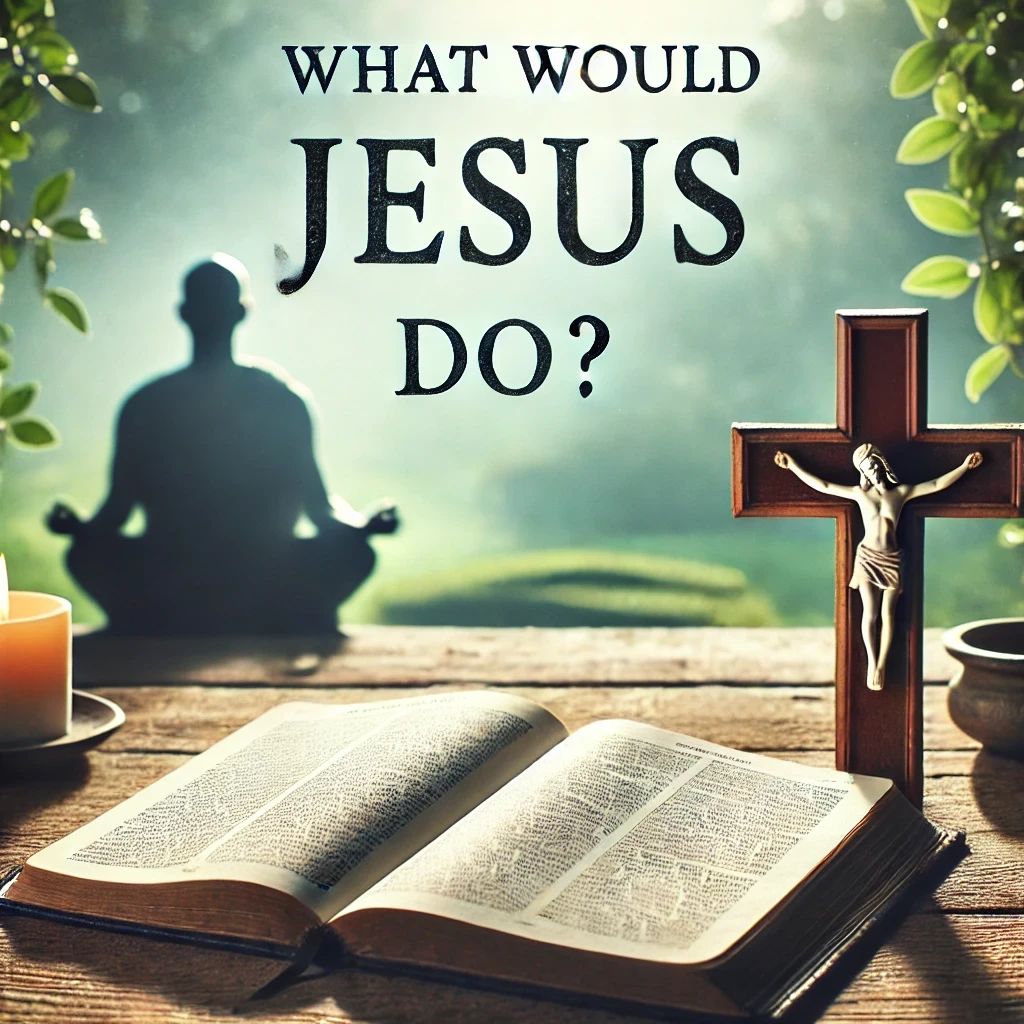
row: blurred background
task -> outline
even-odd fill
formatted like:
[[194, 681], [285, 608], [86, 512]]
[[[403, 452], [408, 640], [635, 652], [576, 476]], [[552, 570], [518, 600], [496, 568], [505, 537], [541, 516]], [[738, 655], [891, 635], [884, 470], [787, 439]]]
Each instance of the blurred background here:
[[[43, 515], [56, 496], [91, 513], [104, 495], [116, 412], [130, 390], [186, 360], [189, 340], [175, 313], [183, 272], [213, 251], [227, 251], [249, 266], [255, 305], [238, 336], [239, 353], [273, 360], [313, 391], [319, 459], [328, 486], [358, 507], [386, 495], [396, 499], [404, 522], [400, 534], [375, 540], [379, 569], [343, 613], [346, 621], [494, 624], [831, 624], [834, 532], [831, 520], [731, 520], [729, 500], [729, 425], [734, 420], [834, 422], [834, 310], [915, 305], [898, 287], [904, 274], [937, 247], [902, 199], [908, 186], [941, 186], [945, 167], [899, 168], [893, 158], [904, 132], [931, 109], [928, 96], [901, 104], [887, 92], [893, 63], [920, 35], [903, 0], [727, 0], [714, 4], [649, 0], [489, 5], [470, 0], [282, 5], [266, 0], [95, 0], [65, 3], [57, 6], [58, 25], [99, 87], [105, 110], [93, 118], [52, 107], [35, 124], [34, 180], [72, 165], [78, 174], [72, 203], [94, 209], [108, 242], [62, 251], [55, 283], [75, 289], [90, 309], [93, 336], [82, 340], [41, 307], [31, 288], [9, 285], [4, 316], [17, 326], [18, 374], [44, 382], [38, 410], [58, 425], [63, 445], [39, 456], [14, 453], [5, 465], [0, 528], [14, 586], [68, 594], [80, 622], [100, 617], [62, 571], [64, 541], [45, 533]], [[761, 78], [742, 94], [683, 94], [678, 50], [675, 85], [656, 95], [642, 94], [631, 75], [615, 93], [593, 94], [573, 75], [561, 96], [527, 90], [512, 43], [646, 45], [657, 82], [662, 44], [699, 44], [700, 79], [719, 74], [718, 45], [746, 45], [761, 58]], [[1020, 561], [995, 544], [996, 522], [929, 521], [926, 612], [929, 625], [1021, 612]], [[963, 371], [982, 349], [967, 299], [931, 302], [930, 411], [932, 423], [1024, 420], [1024, 387], [1008, 373], [974, 406], [963, 395]], [[423, 224], [408, 210], [389, 215], [392, 247], [417, 249], [445, 230], [440, 262], [434, 266], [367, 266], [352, 261], [365, 248], [366, 165], [358, 138], [436, 137], [436, 167], [412, 153], [392, 157], [391, 189], [427, 184]], [[555, 158], [543, 137], [588, 137], [580, 158], [580, 233], [594, 249], [618, 246], [629, 224], [628, 156], [619, 139], [657, 137], [646, 161], [646, 223], [641, 241], [625, 261], [603, 268], [580, 266], [562, 250], [555, 233]], [[281, 45], [396, 44], [398, 89], [408, 83], [423, 43], [432, 44], [450, 93], [386, 94], [354, 95], [355, 53], [347, 50], [326, 96], [315, 83], [300, 96]], [[505, 249], [508, 229], [467, 195], [461, 183], [461, 159], [472, 142], [493, 135], [525, 140], [527, 172], [519, 177], [501, 153], [483, 159], [483, 172], [524, 201], [533, 217], [533, 240], [517, 262], [497, 269], [464, 263], [457, 250], [462, 224], [485, 250]], [[695, 170], [742, 209], [747, 235], [736, 257], [717, 267], [678, 265], [673, 258], [672, 225], [679, 222], [697, 248], [716, 251], [725, 236], [717, 222], [682, 199], [671, 174], [680, 148], [705, 134], [738, 140], [739, 176], [714, 152], [699, 156]], [[478, 377], [473, 352], [487, 326], [515, 316], [544, 329], [554, 349], [552, 372], [540, 391], [521, 399], [498, 396]], [[341, 136], [331, 158], [328, 249], [312, 281], [295, 296], [276, 294], [274, 243], [301, 259], [304, 235], [303, 159], [291, 137]], [[452, 323], [470, 346], [470, 367], [460, 385], [437, 397], [396, 397], [405, 373], [400, 317], [431, 317]], [[590, 341], [569, 336], [568, 324], [585, 312], [609, 324], [611, 344], [590, 370], [594, 394], [581, 399], [579, 361]], [[496, 368], [506, 382], [520, 386], [532, 375], [532, 346], [523, 338], [500, 345]], [[477, 62], [477, 94], [460, 94], [461, 63], [447, 60], [449, 45], [487, 43], [490, 59]], [[424, 380], [437, 382], [447, 373], [441, 337], [423, 340]], [[947, 239], [942, 250], [974, 256], [971, 240]]]

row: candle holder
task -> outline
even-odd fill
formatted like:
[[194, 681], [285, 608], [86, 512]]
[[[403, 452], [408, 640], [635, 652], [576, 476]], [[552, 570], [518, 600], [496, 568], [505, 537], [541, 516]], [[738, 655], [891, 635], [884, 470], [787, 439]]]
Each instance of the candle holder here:
[[72, 715], [70, 730], [59, 738], [45, 742], [0, 747], [0, 778], [13, 773], [20, 779], [26, 770], [44, 770], [64, 767], [67, 762], [78, 757], [107, 738], [125, 722], [125, 714], [120, 707], [108, 699], [84, 691], [74, 690], [72, 694]]

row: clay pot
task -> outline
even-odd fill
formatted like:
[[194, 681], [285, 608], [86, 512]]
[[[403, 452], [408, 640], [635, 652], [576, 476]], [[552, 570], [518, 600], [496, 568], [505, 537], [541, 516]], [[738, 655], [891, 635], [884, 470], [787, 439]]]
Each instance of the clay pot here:
[[949, 654], [963, 666], [949, 684], [948, 703], [951, 718], [965, 733], [981, 742], [990, 751], [1024, 760], [1024, 617], [976, 621], [955, 627], [943, 634], [943, 643]]

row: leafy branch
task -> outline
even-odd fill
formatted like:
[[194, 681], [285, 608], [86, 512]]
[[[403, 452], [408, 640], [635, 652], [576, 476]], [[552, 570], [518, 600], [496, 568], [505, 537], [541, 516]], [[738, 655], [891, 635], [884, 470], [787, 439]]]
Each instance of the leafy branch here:
[[916, 218], [933, 231], [950, 236], [978, 237], [979, 253], [973, 261], [950, 255], [933, 256], [914, 267], [902, 281], [903, 290], [914, 295], [955, 299], [974, 288], [973, 310], [976, 329], [989, 347], [970, 364], [965, 381], [966, 396], [975, 403], [1007, 368], [1024, 378], [1021, 346], [1024, 341], [1024, 22], [1020, 0], [906, 0], [924, 38], [902, 54], [893, 71], [889, 89], [895, 98], [913, 98], [930, 91], [935, 113], [912, 127], [900, 144], [896, 157], [899, 164], [929, 164], [948, 156], [948, 189], [907, 189], [906, 199]]
[[[14, 193], [12, 166], [30, 159], [35, 141], [25, 126], [41, 113], [48, 98], [85, 113], [101, 110], [95, 82], [78, 69], [79, 58], [72, 44], [56, 30], [53, 0], [0, 0], [0, 298], [2, 302], [6, 274], [14, 270], [22, 259], [31, 255], [34, 278], [44, 304], [82, 335], [89, 332], [89, 316], [80, 298], [69, 289], [51, 286], [50, 279], [56, 269], [55, 243], [101, 241], [101, 228], [90, 210], [84, 207], [75, 215], [63, 214], [75, 179], [71, 169], [50, 177], [35, 189], [29, 214], [20, 220], [8, 211], [9, 196]], [[22, 448], [37, 449], [58, 444], [57, 431], [45, 418], [27, 415], [41, 390], [38, 381], [14, 385], [0, 384], [0, 447], [6, 438]], [[15, 334], [12, 326], [0, 320], [0, 383], [14, 363], [8, 348]]]

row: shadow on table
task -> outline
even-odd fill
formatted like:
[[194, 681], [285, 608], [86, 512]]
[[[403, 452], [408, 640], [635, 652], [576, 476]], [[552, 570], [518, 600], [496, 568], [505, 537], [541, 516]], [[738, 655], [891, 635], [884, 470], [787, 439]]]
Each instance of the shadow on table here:
[[[916, 974], [916, 984], [911, 986], [915, 1012], [932, 1024], [1021, 1024], [1021, 997], [1017, 979], [1011, 976], [1014, 967], [1008, 963], [1005, 975], [1000, 976], [993, 971], [992, 964], [983, 962], [975, 950], [965, 945], [950, 915], [942, 912], [930, 897], [899, 931], [890, 944], [889, 951], [905, 970]], [[902, 986], [898, 979], [902, 971], [885, 972], [891, 980], [890, 994], [897, 993]], [[998, 952], [993, 950], [992, 962], [1001, 963]]]
[[17, 957], [33, 963], [33, 978], [43, 971], [77, 993], [73, 998], [87, 1005], [93, 990], [106, 1006], [114, 996], [127, 1013], [146, 1019], [164, 1019], [175, 1006], [199, 1011], [202, 1016], [230, 1014], [237, 1019], [277, 1018], [315, 1008], [318, 1017], [339, 1017], [378, 1024], [405, 1024], [410, 1021], [443, 1021], [447, 1024], [508, 1023], [524, 1024], [628, 1024], [643, 1018], [439, 982], [344, 969], [298, 982], [269, 999], [252, 1001], [249, 997], [283, 971], [285, 962], [133, 935], [95, 930], [16, 914], [0, 914], [0, 931], [5, 932]]
[[314, 1001], [321, 1013], [325, 1004], [330, 1004], [347, 1019], [375, 1024], [406, 1024], [411, 1021], [435, 1021], [456, 1024], [582, 1024], [651, 1024], [652, 1020], [670, 1019], [679, 1024], [697, 1020], [667, 1013], [639, 1016], [590, 1005], [573, 1004], [555, 999], [532, 998], [528, 995], [432, 980], [350, 969], [302, 983], [264, 1003], [249, 1003], [236, 1009], [237, 1014], [258, 1018], [262, 1006], [277, 1013], [295, 1012]]
[[1024, 801], [1019, 797], [1024, 791], [1024, 763], [983, 750], [978, 752], [972, 765], [971, 782], [974, 799], [984, 818], [1000, 833], [1024, 835]]
[[[651, 1018], [442, 982], [348, 969], [300, 980], [267, 1000], [249, 998], [280, 974], [286, 962], [138, 936], [101, 931], [6, 913], [0, 917], [0, 931], [6, 934], [16, 957], [29, 963], [23, 998], [31, 998], [41, 977], [59, 981], [70, 1001], [108, 1005], [113, 1000], [135, 1019], [167, 1019], [179, 1008], [205, 1019], [226, 1016], [255, 1022], [294, 1016], [360, 1021], [366, 1024], [403, 1024], [410, 1021], [443, 1021], [447, 1024], [637, 1024]], [[1019, 1024], [1020, 1001], [1009, 963], [1000, 977], [998, 955], [986, 964], [963, 941], [951, 919], [930, 902], [907, 921], [855, 985], [840, 997], [837, 1009], [854, 1007], [865, 1020], [873, 1005], [911, 1009], [932, 1024]]]
[[[0, 931], [7, 934], [15, 955], [31, 964], [24, 997], [30, 998], [41, 976], [56, 980], [84, 1006], [117, 1002], [132, 1019], [169, 1019], [175, 1010], [195, 1013], [197, 1019], [231, 1019], [254, 1022], [295, 1018], [356, 1021], [366, 1024], [407, 1024], [418, 1020], [456, 1024], [648, 1024], [656, 1020], [671, 1020], [678, 1024], [698, 1024], [698, 1018], [666, 1012], [638, 1015], [593, 1004], [581, 1005], [521, 993], [348, 968], [301, 979], [269, 998], [255, 1000], [250, 997], [278, 976], [286, 962], [138, 936], [100, 931], [16, 915], [0, 915]], [[960, 998], [956, 960], [949, 960], [942, 973], [936, 996], [949, 1004], [949, 1015], [930, 1019], [933, 1024], [972, 1024], [966, 1000], [976, 997], [984, 971], [967, 969], [969, 991]], [[827, 1001], [805, 1006], [793, 1020], [806, 1024], [824, 1011], [836, 992], [830, 989]], [[963, 956], [963, 949], [951, 944], [949, 957]], [[1007, 994], [993, 986], [992, 1002]], [[1002, 1020], [990, 1014], [984, 1021]], [[935, 957], [927, 958], [934, 970]]]
[[300, 678], [314, 674], [324, 662], [342, 651], [348, 638], [342, 633], [313, 636], [282, 636], [164, 637], [116, 636], [100, 631], [76, 635], [74, 639], [74, 682], [77, 687], [174, 683], [186, 683], [191, 680], [221, 682], [252, 682], [252, 666], [258, 665], [261, 674]]
[[[4, 845], [16, 831], [18, 825], [50, 806], [61, 802], [82, 788], [90, 778], [90, 764], [86, 755], [81, 753], [55, 761], [51, 766], [38, 763], [33, 764], [30, 770], [20, 767], [16, 761], [0, 765], [0, 795], [3, 801], [3, 816], [0, 822], [0, 846]], [[15, 865], [0, 864], [0, 875]]]
[[[85, 1003], [96, 986], [115, 988], [126, 1007], [155, 1009], [154, 1000], [140, 993], [150, 993], [180, 1005], [221, 1009], [230, 1013], [236, 1003], [281, 971], [283, 962], [234, 953], [79, 926], [8, 911], [0, 915], [0, 928], [6, 935], [16, 955], [34, 965], [33, 974], [43, 974], [62, 979], [65, 986], [75, 985]], [[151, 1011], [146, 1018], [158, 1016]]]

